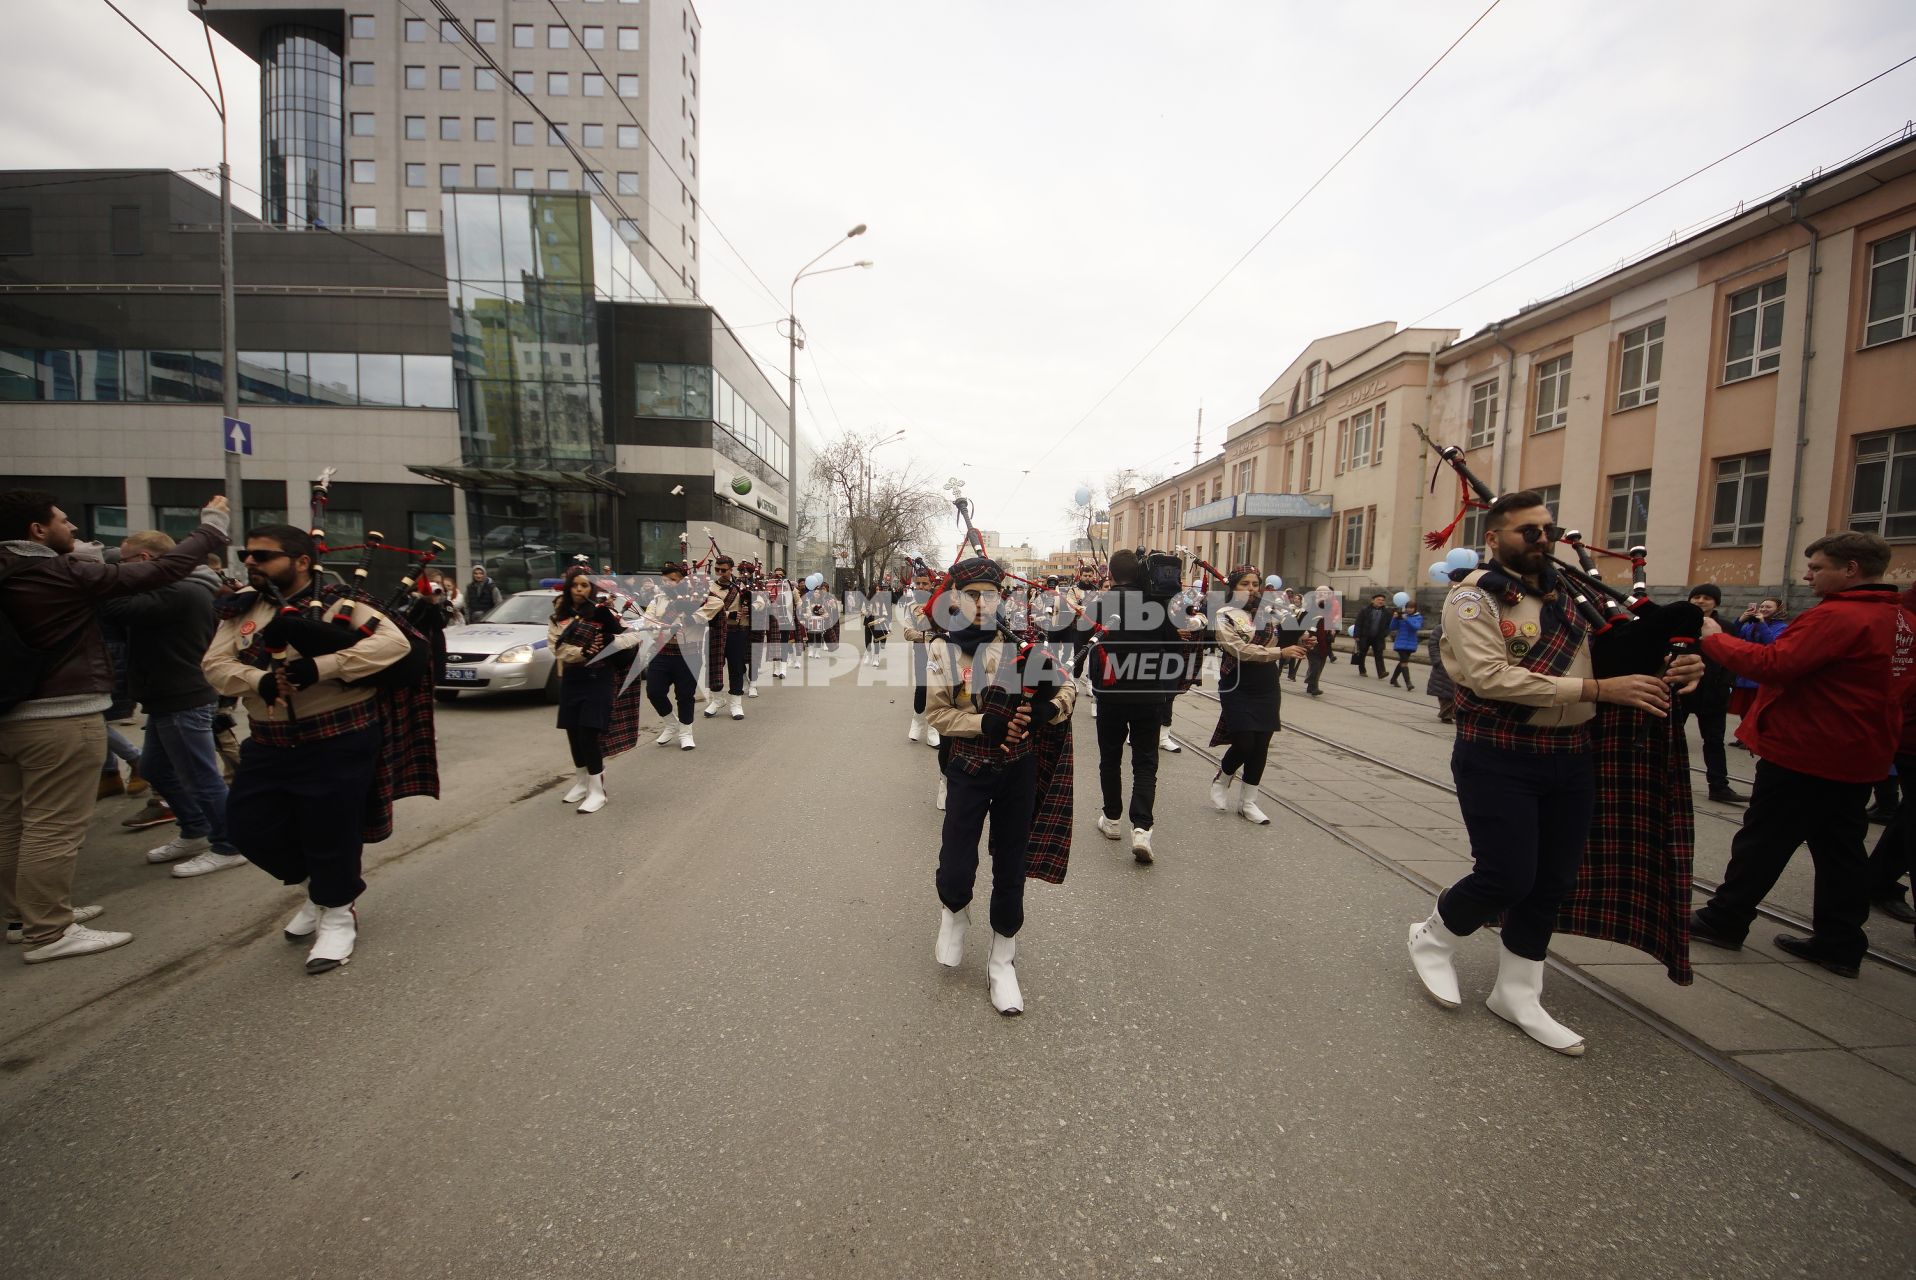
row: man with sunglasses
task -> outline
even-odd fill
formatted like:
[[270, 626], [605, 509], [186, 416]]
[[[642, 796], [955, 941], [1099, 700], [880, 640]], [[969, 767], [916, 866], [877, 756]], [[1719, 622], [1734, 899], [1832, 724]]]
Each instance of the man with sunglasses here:
[[1029, 874], [1060, 882], [1069, 850], [1072, 778], [1069, 721], [1076, 693], [1066, 668], [1042, 661], [1042, 648], [1024, 656], [998, 632], [1004, 573], [994, 560], [974, 556], [951, 567], [945, 598], [934, 602], [933, 617], [947, 633], [948, 644], [937, 646], [928, 671], [927, 720], [949, 743], [947, 803], [935, 884], [943, 909], [934, 954], [939, 965], [960, 965], [979, 858], [979, 843], [988, 817], [992, 875], [988, 991], [993, 1007], [1006, 1016], [1022, 1013], [1023, 999], [1015, 968], [1016, 937], [1024, 921], [1024, 882]]
[[[1441, 894], [1429, 920], [1410, 926], [1408, 950], [1429, 996], [1447, 1008], [1461, 1003], [1452, 954], [1463, 938], [1503, 918], [1497, 981], [1486, 1002], [1491, 1011], [1558, 1053], [1578, 1056], [1584, 1040], [1541, 1008], [1542, 971], [1560, 906], [1575, 886], [1598, 798], [1592, 723], [1598, 701], [1635, 707], [1657, 717], [1667, 716], [1672, 694], [1664, 676], [1634, 675], [1594, 678], [1589, 628], [1555, 578], [1552, 547], [1561, 534], [1539, 493], [1520, 490], [1495, 500], [1485, 516], [1488, 564], [1453, 586], [1443, 610], [1442, 660], [1457, 689], [1452, 770], [1474, 860], [1473, 870]], [[1686, 684], [1702, 671], [1695, 655], [1672, 663], [1667, 679]]]
[[[376, 680], [414, 655], [412, 641], [397, 621], [355, 599], [342, 587], [322, 587], [315, 574], [315, 547], [309, 534], [293, 526], [266, 524], [248, 531], [243, 555], [250, 589], [229, 597], [202, 665], [216, 692], [243, 698], [251, 725], [227, 805], [228, 837], [245, 857], [287, 885], [305, 885], [308, 898], [283, 929], [288, 941], [314, 940], [305, 965], [310, 975], [345, 965], [355, 946], [364, 843], [390, 832], [390, 800], [404, 794], [436, 794], [436, 775], [394, 783], [392, 773], [381, 776], [382, 750], [388, 762], [409, 759], [420, 746], [409, 725], [386, 713]], [[430, 681], [430, 671], [422, 663], [418, 682]], [[429, 716], [420, 729], [430, 735]]]

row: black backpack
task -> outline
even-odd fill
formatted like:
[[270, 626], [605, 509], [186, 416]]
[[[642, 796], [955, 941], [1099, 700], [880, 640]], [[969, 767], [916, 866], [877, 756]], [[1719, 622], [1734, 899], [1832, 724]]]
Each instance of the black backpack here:
[[[58, 653], [56, 649], [41, 649], [28, 644], [5, 609], [0, 609], [0, 713], [7, 712], [33, 696]], [[22, 557], [0, 569], [0, 587], [16, 574], [38, 563], [36, 559]]]

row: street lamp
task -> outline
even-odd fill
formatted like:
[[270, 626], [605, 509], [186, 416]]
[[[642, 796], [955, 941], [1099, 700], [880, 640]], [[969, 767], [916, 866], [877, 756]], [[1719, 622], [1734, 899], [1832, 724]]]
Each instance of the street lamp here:
[[[812, 268], [825, 257], [851, 239], [865, 234], [868, 226], [860, 222], [832, 245], [809, 261], [793, 278], [788, 295], [788, 465], [792, 472], [787, 478], [794, 501], [793, 514], [796, 520], [796, 502], [799, 480], [796, 473], [798, 453], [796, 445], [796, 351], [803, 343], [795, 313], [795, 294], [797, 283], [809, 275], [820, 275], [840, 270], [870, 268], [873, 264], [866, 259], [845, 267], [830, 268], [814, 272]], [[789, 562], [791, 548], [788, 542], [786, 555]]]
[[906, 433], [905, 428], [900, 428], [888, 436], [874, 443], [864, 451], [864, 465], [865, 498], [869, 512], [872, 501], [872, 459], [877, 449], [901, 440]]

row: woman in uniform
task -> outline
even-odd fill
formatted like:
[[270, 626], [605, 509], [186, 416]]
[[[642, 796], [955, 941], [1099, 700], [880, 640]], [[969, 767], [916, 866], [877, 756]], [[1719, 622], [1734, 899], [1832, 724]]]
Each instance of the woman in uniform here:
[[1278, 662], [1309, 657], [1314, 642], [1308, 634], [1300, 644], [1280, 647], [1275, 641], [1275, 613], [1260, 619], [1262, 577], [1253, 565], [1233, 569], [1229, 585], [1229, 603], [1219, 610], [1215, 624], [1216, 645], [1221, 655], [1219, 681], [1220, 718], [1209, 745], [1229, 745], [1211, 785], [1212, 802], [1219, 811], [1231, 810], [1234, 790], [1238, 791], [1235, 808], [1245, 819], [1262, 826], [1270, 821], [1253, 799], [1264, 769], [1272, 735], [1281, 729]]

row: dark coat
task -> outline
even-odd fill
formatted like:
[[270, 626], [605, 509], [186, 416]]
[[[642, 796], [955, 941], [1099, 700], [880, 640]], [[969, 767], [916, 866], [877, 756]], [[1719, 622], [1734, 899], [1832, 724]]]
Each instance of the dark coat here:
[[1430, 630], [1425, 641], [1431, 667], [1426, 686], [1426, 694], [1447, 702], [1455, 696], [1455, 686], [1447, 671], [1440, 652], [1442, 629], [1440, 625]]
[[201, 566], [182, 580], [149, 592], [103, 601], [99, 610], [101, 618], [124, 627], [128, 637], [128, 679], [131, 696], [151, 715], [174, 713], [214, 703], [217, 695], [205, 678], [202, 663], [218, 622], [216, 606], [221, 582], [211, 570]]

